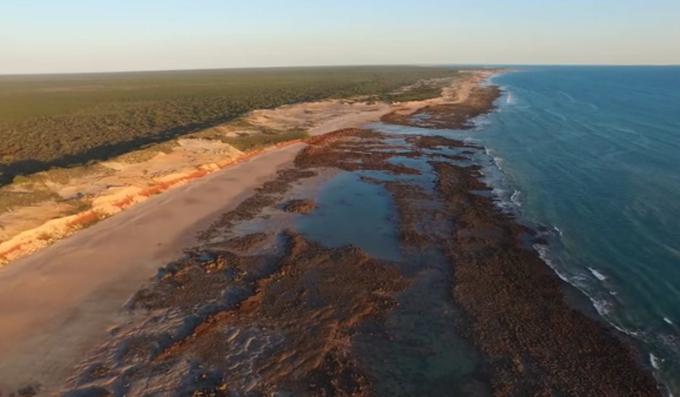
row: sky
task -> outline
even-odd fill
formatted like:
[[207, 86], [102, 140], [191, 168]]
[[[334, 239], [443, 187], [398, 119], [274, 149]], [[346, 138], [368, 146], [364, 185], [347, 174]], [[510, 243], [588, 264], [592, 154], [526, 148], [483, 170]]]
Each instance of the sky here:
[[280, 1], [268, 0], [224, 1], [206, 0], [0, 0], [0, 74], [88, 72], [246, 67], [376, 64], [680, 64], [680, 0], [495, 0], [410, 0], [341, 0]]

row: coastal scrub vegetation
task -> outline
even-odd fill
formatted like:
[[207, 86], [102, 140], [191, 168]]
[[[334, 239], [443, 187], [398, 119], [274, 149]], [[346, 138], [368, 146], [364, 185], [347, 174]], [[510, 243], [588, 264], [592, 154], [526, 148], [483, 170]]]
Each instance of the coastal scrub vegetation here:
[[[0, 76], [0, 184], [10, 183], [15, 176], [113, 157], [147, 145], [164, 141], [226, 122], [256, 108], [271, 108], [292, 103], [329, 98], [345, 98], [359, 96], [374, 96], [382, 99], [399, 100], [398, 96], [390, 98], [391, 93], [422, 80], [440, 79], [455, 76], [457, 71], [451, 68], [403, 66], [393, 67], [360, 67], [280, 68], [118, 73], [112, 74], [17, 76]], [[236, 147], [247, 148], [269, 138], [234, 138]], [[433, 87], [424, 86], [398, 94], [412, 96], [432, 95]]]
[[420, 80], [413, 84], [387, 94], [381, 96], [380, 99], [384, 101], [391, 102], [419, 101], [434, 98], [440, 96], [443, 88], [451, 84], [453, 79], [457, 78], [458, 76], [450, 78], [436, 78], [425, 80]]
[[265, 133], [249, 134], [232, 137], [226, 137], [221, 140], [227, 143], [242, 151], [245, 151], [257, 149], [283, 142], [306, 138], [309, 135], [303, 131], [286, 131], [288, 132], [274, 133]]

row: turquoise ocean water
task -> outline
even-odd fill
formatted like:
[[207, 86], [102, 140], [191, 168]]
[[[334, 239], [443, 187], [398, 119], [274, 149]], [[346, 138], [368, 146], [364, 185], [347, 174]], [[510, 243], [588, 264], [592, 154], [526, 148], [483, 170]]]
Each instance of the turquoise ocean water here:
[[505, 89], [498, 111], [481, 120], [477, 131], [467, 134], [486, 145], [504, 181], [499, 187], [500, 194], [527, 222], [547, 227], [550, 244], [546, 247], [537, 247], [559, 275], [586, 293], [602, 317], [619, 329], [639, 341], [644, 348], [645, 359], [676, 396], [680, 394], [680, 67], [524, 67], [495, 77], [491, 81]]

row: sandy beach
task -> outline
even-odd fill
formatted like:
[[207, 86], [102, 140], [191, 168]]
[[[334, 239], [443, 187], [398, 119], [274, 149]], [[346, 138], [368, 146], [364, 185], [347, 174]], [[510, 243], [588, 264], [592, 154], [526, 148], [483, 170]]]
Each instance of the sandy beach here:
[[107, 328], [126, 317], [121, 309], [130, 296], [163, 264], [181, 255], [182, 251], [197, 244], [197, 233], [209, 225], [218, 214], [230, 210], [265, 181], [274, 177], [277, 171], [289, 165], [303, 144], [266, 151], [255, 158], [160, 195], [78, 233], [46, 249], [0, 270], [0, 310], [3, 314], [0, 332], [0, 391], [11, 391], [23, 385], [36, 383], [47, 389], [59, 384], [95, 341], [105, 338]]

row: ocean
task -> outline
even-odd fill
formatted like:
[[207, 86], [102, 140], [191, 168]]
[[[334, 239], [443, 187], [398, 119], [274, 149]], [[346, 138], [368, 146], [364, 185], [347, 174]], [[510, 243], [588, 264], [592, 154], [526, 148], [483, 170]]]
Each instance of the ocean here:
[[496, 76], [490, 81], [504, 89], [497, 111], [480, 120], [477, 130], [466, 134], [484, 144], [502, 178], [496, 185], [499, 197], [506, 199], [504, 205], [519, 213], [524, 222], [542, 229], [549, 244], [536, 247], [559, 275], [587, 295], [602, 318], [638, 342], [644, 351], [647, 363], [677, 397], [680, 393], [680, 67], [525, 67]]

